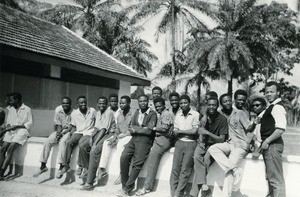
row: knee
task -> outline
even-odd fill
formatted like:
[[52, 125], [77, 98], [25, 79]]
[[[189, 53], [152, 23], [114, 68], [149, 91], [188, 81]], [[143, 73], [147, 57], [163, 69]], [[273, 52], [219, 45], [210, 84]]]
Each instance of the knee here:
[[15, 149], [13, 145], [10, 145], [7, 150], [7, 154], [11, 154], [12, 155]]

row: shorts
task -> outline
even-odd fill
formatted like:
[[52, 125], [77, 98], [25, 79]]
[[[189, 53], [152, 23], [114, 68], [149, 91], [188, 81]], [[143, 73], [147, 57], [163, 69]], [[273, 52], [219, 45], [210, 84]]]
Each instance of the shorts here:
[[6, 133], [3, 140], [4, 142], [13, 143], [17, 143], [21, 145], [25, 145], [24, 144], [27, 140], [28, 136], [29, 138], [29, 133], [27, 129], [21, 128], [23, 129], [19, 129], [12, 131]]

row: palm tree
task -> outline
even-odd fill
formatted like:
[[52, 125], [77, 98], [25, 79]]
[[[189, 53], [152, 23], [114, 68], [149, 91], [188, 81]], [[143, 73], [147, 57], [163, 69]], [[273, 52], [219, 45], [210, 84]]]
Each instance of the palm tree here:
[[175, 36], [176, 32], [180, 32], [178, 28], [176, 29], [180, 22], [183, 22], [188, 29], [193, 27], [197, 27], [206, 28], [206, 25], [198, 18], [196, 16], [192, 11], [199, 11], [203, 13], [210, 13], [209, 8], [210, 4], [202, 1], [190, 0], [140, 0], [139, 3], [133, 5], [127, 8], [128, 12], [134, 12], [132, 19], [132, 24], [144, 21], [146, 22], [150, 19], [157, 16], [158, 14], [163, 13], [163, 15], [158, 25], [156, 33], [157, 39], [160, 34], [164, 34], [171, 31], [171, 37], [172, 53], [171, 51], [172, 59], [172, 64], [171, 62], [172, 70], [172, 74], [171, 72], [173, 90], [175, 90], [175, 72], [176, 57], [175, 59], [176, 41]]

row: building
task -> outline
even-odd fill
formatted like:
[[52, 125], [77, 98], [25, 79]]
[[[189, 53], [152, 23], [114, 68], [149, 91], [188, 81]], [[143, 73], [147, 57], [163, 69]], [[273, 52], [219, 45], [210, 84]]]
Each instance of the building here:
[[150, 85], [150, 80], [144, 77], [129, 67], [114, 58], [66, 28], [51, 23], [7, 7], [0, 4], [0, 106], [4, 106], [5, 95], [10, 92], [15, 91], [21, 92], [24, 98], [24, 102], [33, 109], [34, 120], [35, 124], [31, 131], [31, 136], [47, 136], [52, 132], [54, 108], [60, 104], [62, 96], [69, 96], [73, 102], [73, 107], [76, 107], [76, 98], [80, 95], [85, 95], [88, 99], [89, 106], [95, 107], [98, 96], [107, 96], [112, 93], [117, 93], [120, 95], [130, 94], [130, 85], [141, 85], [146, 86]]

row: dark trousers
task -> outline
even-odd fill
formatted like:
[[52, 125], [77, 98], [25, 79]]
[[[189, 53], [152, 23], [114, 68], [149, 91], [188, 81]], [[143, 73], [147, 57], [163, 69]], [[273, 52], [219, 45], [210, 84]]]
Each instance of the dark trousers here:
[[[93, 145], [90, 152], [89, 162], [88, 171], [87, 181], [85, 181], [89, 184], [93, 184], [94, 180], [96, 176], [97, 171], [99, 164], [102, 152], [103, 143], [106, 139], [112, 135], [113, 134], [105, 134], [100, 140], [100, 141], [94, 144]], [[93, 136], [94, 141], [96, 139], [97, 139], [100, 133], [100, 132]]]
[[69, 166], [73, 149], [76, 147], [77, 144], [79, 147], [79, 152], [77, 164], [80, 166], [82, 166], [84, 168], [88, 168], [89, 157], [89, 153], [91, 148], [89, 144], [90, 136], [84, 136], [81, 134], [76, 134], [76, 133], [72, 135], [71, 138], [66, 141], [66, 156], [64, 164]]
[[185, 142], [187, 141], [176, 140], [178, 141], [175, 144], [175, 148], [173, 160], [173, 164], [171, 174], [170, 180], [171, 196], [182, 196], [184, 192], [185, 187], [188, 182], [191, 173], [193, 168], [193, 159], [194, 151], [197, 145], [198, 144], [194, 141]]
[[144, 188], [147, 189], [151, 190], [153, 186], [157, 172], [158, 167], [161, 159], [164, 153], [170, 149], [172, 145], [172, 140], [164, 136], [160, 136], [155, 138], [154, 142], [149, 155], [147, 166], [147, 175], [145, 181]]
[[207, 150], [208, 150], [209, 146], [201, 147], [198, 144], [197, 146], [194, 153], [194, 178], [191, 191], [190, 194], [192, 196], [197, 197], [201, 188], [202, 185], [207, 183], [207, 181], [206, 177], [208, 173], [209, 169], [210, 166], [213, 161], [213, 159]]
[[[125, 148], [122, 153], [120, 161], [122, 187], [126, 192], [130, 192], [134, 187], [135, 181], [138, 177], [139, 173], [143, 166], [149, 154], [151, 147], [153, 143], [153, 139], [150, 138], [146, 136], [134, 136], [125, 147]], [[129, 170], [131, 163], [132, 161], [132, 168], [130, 173], [129, 175]]]
[[279, 144], [273, 143], [275, 144], [270, 144], [269, 148], [267, 150], [263, 150], [263, 152], [262, 152], [266, 168], [266, 178], [268, 182], [269, 188], [269, 192], [268, 197], [286, 197], [285, 184], [283, 173], [282, 159], [282, 155], [284, 147], [283, 144]]

